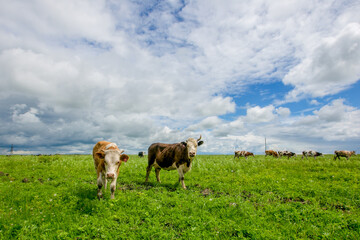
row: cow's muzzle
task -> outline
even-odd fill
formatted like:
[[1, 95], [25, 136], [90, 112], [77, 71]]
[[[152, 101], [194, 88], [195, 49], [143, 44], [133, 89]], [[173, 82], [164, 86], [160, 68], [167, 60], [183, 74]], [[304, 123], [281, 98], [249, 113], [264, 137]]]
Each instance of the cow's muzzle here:
[[114, 179], [115, 175], [114, 173], [107, 173], [106, 176], [108, 179]]
[[189, 152], [189, 156], [191, 157], [195, 157], [196, 155], [196, 153], [194, 152]]

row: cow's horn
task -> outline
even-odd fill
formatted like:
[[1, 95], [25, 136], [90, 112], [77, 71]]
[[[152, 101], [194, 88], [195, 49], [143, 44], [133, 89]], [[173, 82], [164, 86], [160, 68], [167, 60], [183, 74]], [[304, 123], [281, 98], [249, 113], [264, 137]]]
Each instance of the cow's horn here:
[[202, 136], [200, 134], [199, 140], [198, 138], [197, 142], [200, 141]]

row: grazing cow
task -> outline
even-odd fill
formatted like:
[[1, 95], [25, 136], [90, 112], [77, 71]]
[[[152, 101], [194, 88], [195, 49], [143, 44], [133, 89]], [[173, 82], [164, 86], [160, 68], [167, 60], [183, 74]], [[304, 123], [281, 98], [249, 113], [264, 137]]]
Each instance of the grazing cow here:
[[288, 157], [288, 159], [293, 156], [296, 157], [296, 153], [288, 151], [286, 151], [283, 155]]
[[196, 140], [193, 138], [188, 138], [186, 142], [176, 143], [172, 144], [158, 143], [153, 143], [148, 149], [148, 165], [146, 171], [146, 178], [145, 182], [148, 182], [148, 178], [151, 170], [154, 165], [157, 181], [160, 182], [160, 169], [173, 170], [177, 169], [179, 176], [179, 180], [181, 183], [183, 189], [187, 189], [184, 182], [184, 174], [190, 170], [192, 165], [192, 162], [197, 152], [197, 147], [203, 144], [203, 141], [201, 141], [201, 134], [200, 138]]
[[104, 141], [100, 141], [94, 146], [93, 151], [93, 156], [95, 168], [97, 172], [97, 177], [98, 193], [97, 195], [99, 200], [103, 197], [102, 192], [102, 186], [105, 185], [105, 190], [107, 187], [107, 181], [110, 180], [111, 182], [110, 188], [111, 190], [111, 199], [115, 198], [114, 197], [114, 193], [116, 188], [116, 184], [117, 178], [119, 174], [119, 169], [122, 162], [127, 162], [129, 156], [125, 154], [121, 154], [125, 151], [124, 150], [120, 150], [115, 143]]
[[265, 157], [269, 155], [270, 156], [277, 157], [278, 159], [279, 156], [277, 152], [273, 150], [266, 150], [265, 153]]
[[310, 150], [308, 151], [303, 151], [302, 154], [302, 160], [305, 156], [307, 160], [307, 158], [309, 155], [310, 157], [313, 156], [315, 160], [317, 156], [322, 156], [322, 153]]
[[289, 151], [278, 151], [279, 158], [280, 157], [281, 157], [285, 155], [287, 155], [285, 154]]
[[238, 158], [242, 156], [244, 156], [242, 155], [246, 152], [244, 151], [235, 151], [234, 154], [234, 158]]
[[145, 153], [146, 152], [141, 151], [143, 152], [138, 152], [138, 156], [141, 158], [144, 157]]
[[296, 154], [292, 152], [288, 151], [278, 151], [278, 153], [279, 157], [286, 156], [288, 157], [288, 159], [293, 156], [296, 156]]
[[347, 161], [352, 155], [356, 155], [355, 151], [346, 151], [342, 150], [340, 151], [334, 151], [334, 160], [336, 160], [338, 158], [340, 161], [340, 157], [346, 157]]
[[235, 151], [235, 153], [234, 158], [238, 157], [237, 158], [244, 156], [242, 157], [245, 157], [246, 160], [248, 156], [253, 156], [254, 158], [254, 154], [250, 152], [244, 151]]

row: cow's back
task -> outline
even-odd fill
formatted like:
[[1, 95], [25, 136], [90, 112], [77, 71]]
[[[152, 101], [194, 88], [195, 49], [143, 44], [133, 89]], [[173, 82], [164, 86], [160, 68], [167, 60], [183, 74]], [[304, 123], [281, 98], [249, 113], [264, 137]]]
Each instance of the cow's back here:
[[182, 158], [186, 158], [186, 147], [184, 146], [180, 143], [169, 144], [161, 143], [153, 143], [148, 149], [148, 164], [151, 165], [156, 161], [159, 166], [163, 168], [166, 168], [170, 166], [175, 162], [182, 160]]

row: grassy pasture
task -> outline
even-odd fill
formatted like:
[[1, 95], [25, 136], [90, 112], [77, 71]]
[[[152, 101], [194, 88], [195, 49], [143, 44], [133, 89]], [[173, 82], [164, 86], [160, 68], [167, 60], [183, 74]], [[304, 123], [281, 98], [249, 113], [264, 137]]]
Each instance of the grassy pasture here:
[[177, 183], [178, 175], [177, 171], [161, 171], [162, 183], [158, 184], [153, 170], [150, 176], [150, 184], [144, 184], [147, 158], [131, 156], [129, 161], [121, 166], [114, 200], [110, 200], [110, 190], [105, 191], [103, 200], [97, 200], [96, 176], [91, 155], [57, 155], [53, 156], [0, 156], [0, 239], [168, 239], [309, 239], [360, 239], [360, 156], [334, 161], [330, 154], [316, 159], [287, 158], [277, 159], [261, 156], [238, 159], [223, 155], [215, 156], [201, 155], [195, 160], [191, 171], [185, 175], [186, 191]]

